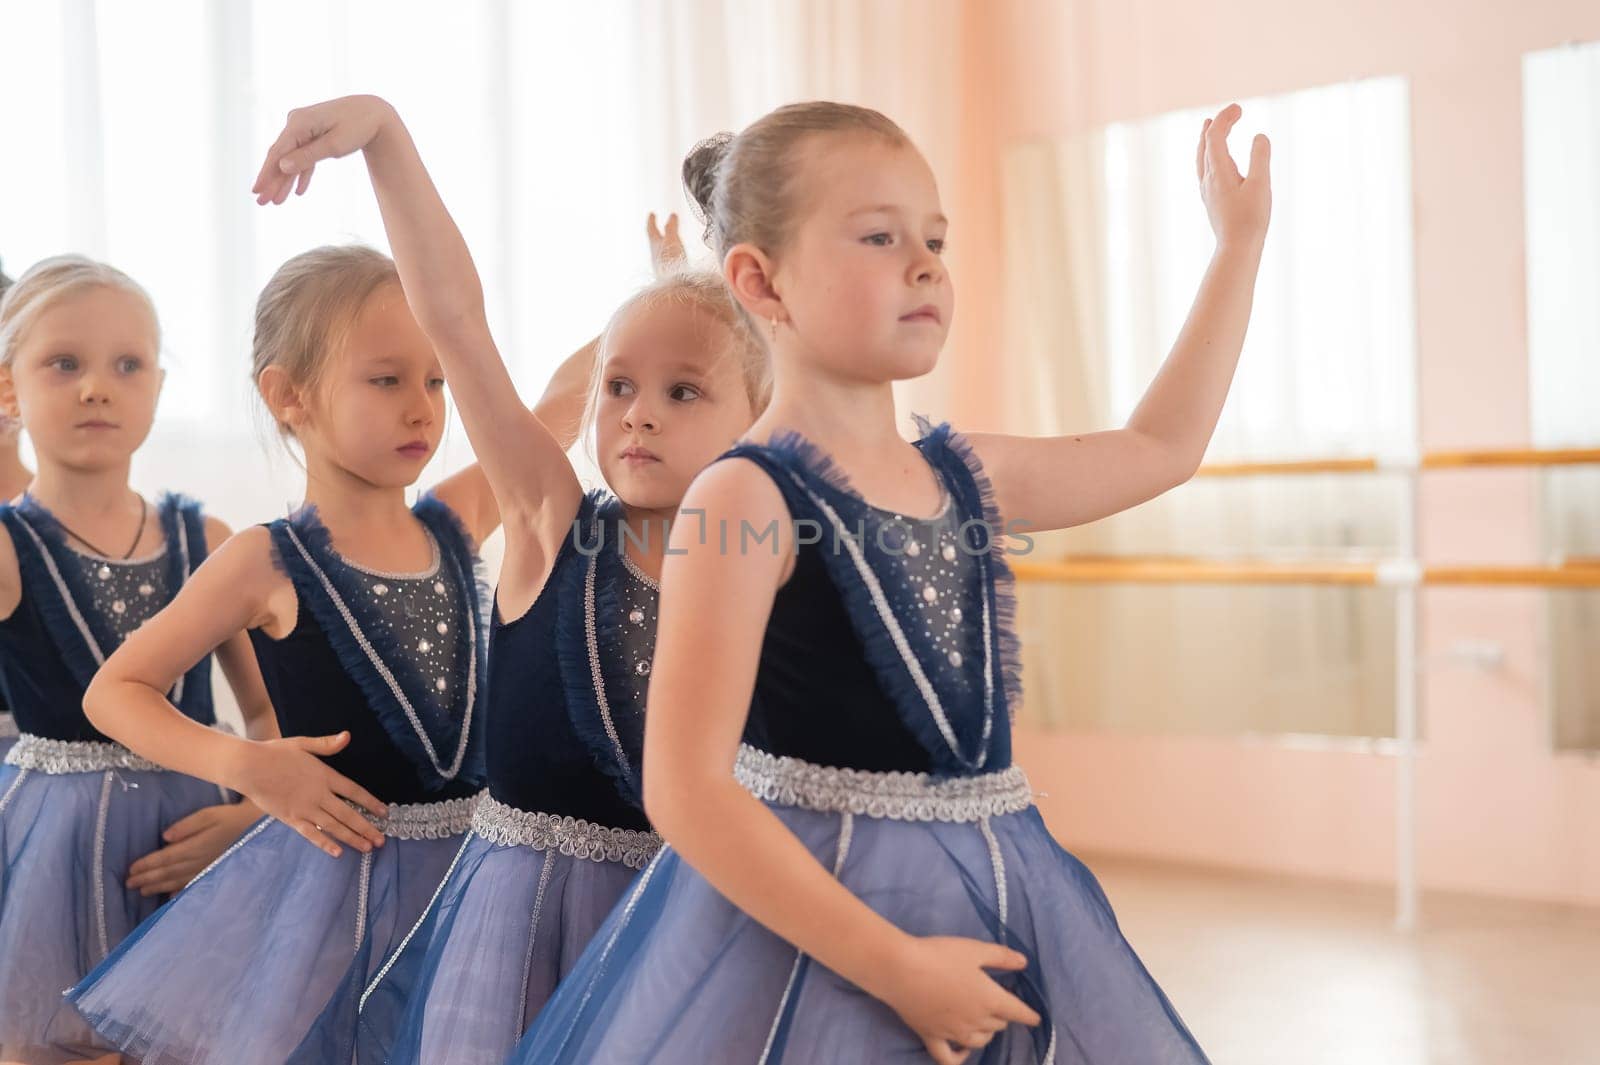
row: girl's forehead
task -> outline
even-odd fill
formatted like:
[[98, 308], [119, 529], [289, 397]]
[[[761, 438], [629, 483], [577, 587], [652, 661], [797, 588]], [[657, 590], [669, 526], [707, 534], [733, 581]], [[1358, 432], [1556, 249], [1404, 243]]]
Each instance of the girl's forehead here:
[[687, 302], [667, 301], [638, 308], [619, 322], [610, 339], [604, 365], [610, 370], [630, 369], [636, 372], [646, 369], [697, 369], [703, 373], [712, 366], [727, 340], [727, 327], [712, 314]]
[[112, 285], [96, 284], [76, 290], [63, 293], [52, 299], [40, 312], [40, 320], [50, 317], [57, 319], [89, 319], [111, 316], [136, 319], [142, 322], [152, 321], [151, 311], [146, 301], [138, 294]]
[[343, 349], [347, 358], [362, 360], [385, 358], [400, 361], [418, 360], [431, 362], [437, 358], [432, 346], [416, 321], [398, 287], [386, 285], [369, 297], [351, 322]]
[[93, 343], [99, 341], [111, 341], [120, 346], [155, 345], [159, 330], [151, 309], [142, 296], [113, 286], [97, 285], [90, 288], [60, 296], [41, 309], [22, 337], [22, 343], [27, 346]]
[[931, 169], [919, 151], [911, 144], [896, 144], [874, 135], [813, 137], [801, 147], [797, 164], [803, 168], [805, 184], [810, 187], [812, 205], [829, 214], [851, 214], [885, 207], [917, 218], [942, 216], [938, 188]]

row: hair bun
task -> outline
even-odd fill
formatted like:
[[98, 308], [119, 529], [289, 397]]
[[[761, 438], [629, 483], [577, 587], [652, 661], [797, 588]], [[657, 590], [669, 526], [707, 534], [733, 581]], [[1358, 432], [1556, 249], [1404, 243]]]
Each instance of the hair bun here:
[[686, 154], [682, 167], [683, 185], [693, 204], [696, 216], [704, 227], [703, 237], [708, 244], [712, 244], [715, 226], [713, 205], [718, 175], [722, 163], [729, 153], [735, 135], [725, 130], [699, 142]]

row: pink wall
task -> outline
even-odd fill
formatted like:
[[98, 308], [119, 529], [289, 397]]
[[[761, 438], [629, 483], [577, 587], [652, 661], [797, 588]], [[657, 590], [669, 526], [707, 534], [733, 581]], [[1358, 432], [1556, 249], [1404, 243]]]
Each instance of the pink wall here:
[[[1005, 146], [1184, 107], [1377, 75], [1402, 74], [1411, 82], [1421, 428], [1424, 448], [1523, 445], [1529, 440], [1524, 294], [1520, 61], [1523, 52], [1600, 36], [1600, 5], [1590, 0], [1480, 0], [1443, 6], [1428, 0], [1361, 0], [1323, 4], [1233, 0], [1199, 6], [1182, 0], [1000, 0], [971, 6], [967, 94], [988, 116], [975, 127], [984, 152], [969, 151], [956, 214], [968, 241], [1000, 231], [997, 170]], [[1052, 825], [1068, 846], [1363, 881], [1389, 880], [1393, 861], [1393, 762], [1384, 755], [1289, 749], [1261, 742], [1026, 732], [1019, 745]], [[1451, 590], [1423, 594], [1424, 660], [1436, 663], [1459, 639], [1488, 640], [1506, 647], [1506, 664], [1494, 673], [1431, 663], [1424, 676], [1423, 715], [1428, 736], [1419, 766], [1419, 870], [1426, 887], [1600, 904], [1600, 763], [1551, 753], [1542, 696], [1538, 592]], [[1538, 533], [1533, 478], [1517, 472], [1429, 475], [1419, 518], [1428, 561], [1536, 559]], [[997, 250], [986, 260], [970, 251], [960, 277], [962, 314], [977, 319], [968, 336], [994, 324], [973, 308], [1001, 306], [999, 269], [972, 270], [971, 262], [999, 263]], [[1005, 392], [1026, 382], [967, 374], [956, 391], [966, 424], [995, 424]]]

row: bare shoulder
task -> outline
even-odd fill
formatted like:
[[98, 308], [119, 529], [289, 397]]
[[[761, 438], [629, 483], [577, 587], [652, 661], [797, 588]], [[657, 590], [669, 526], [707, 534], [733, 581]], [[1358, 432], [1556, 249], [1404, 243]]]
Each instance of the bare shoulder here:
[[18, 558], [9, 527], [0, 522], [0, 618], [9, 618], [21, 601], [21, 578]]
[[764, 468], [752, 459], [734, 456], [713, 462], [698, 474], [685, 494], [682, 507], [701, 506], [728, 514], [746, 513], [752, 517], [787, 516], [788, 509], [782, 493]]
[[765, 469], [750, 459], [735, 457], [717, 461], [702, 471], [691, 484], [682, 501], [672, 533], [672, 546], [686, 552], [715, 557], [717, 567], [730, 570], [729, 561], [757, 563], [754, 567], [741, 567], [760, 572], [769, 569], [760, 562], [772, 560], [771, 570], [780, 584], [787, 579], [793, 567], [796, 536], [784, 496]]
[[204, 530], [208, 554], [216, 552], [233, 534], [233, 530], [229, 525], [217, 517], [207, 514], [204, 518]]
[[[276, 550], [269, 530], [261, 526], [253, 526], [224, 537], [217, 543], [198, 573], [206, 573], [208, 582], [227, 580], [236, 582], [241, 590], [271, 587], [280, 582], [289, 584], [276, 559]], [[212, 531], [208, 526], [207, 533], [208, 544], [212, 543]]]
[[961, 434], [984, 469], [991, 477], [1004, 470], [1020, 451], [1024, 451], [1032, 444], [1036, 444], [1039, 438], [987, 432], [975, 432]]
[[262, 526], [252, 526], [224, 538], [191, 580], [190, 585], [203, 594], [229, 597], [241, 601], [248, 609], [250, 620], [247, 627], [261, 627], [276, 635], [293, 628], [298, 599], [292, 583], [280, 567], [270, 531]]

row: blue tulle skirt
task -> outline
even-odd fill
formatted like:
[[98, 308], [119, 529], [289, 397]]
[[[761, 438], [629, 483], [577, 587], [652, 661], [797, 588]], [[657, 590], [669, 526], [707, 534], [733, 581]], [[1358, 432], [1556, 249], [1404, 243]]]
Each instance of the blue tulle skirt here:
[[100, 962], [165, 900], [123, 886], [132, 862], [164, 846], [162, 831], [196, 810], [225, 801], [218, 787], [188, 776], [156, 770], [120, 767], [96, 771], [54, 772], [9, 765], [0, 767], [0, 1060], [52, 1063], [106, 1054], [111, 1048], [62, 1003], [61, 995]]
[[286, 1062], [345, 1063], [355, 1061], [358, 1000], [380, 966], [417, 922], [462, 846], [470, 807], [459, 800], [410, 808], [391, 806], [391, 822], [408, 810], [436, 811], [434, 827], [422, 838], [398, 838], [391, 827], [384, 844], [367, 855], [345, 847], [335, 860], [279, 821], [264, 818], [70, 992], [68, 1000], [109, 1043], [146, 1065], [282, 1065]]
[[[939, 820], [940, 809], [915, 805], [901, 816], [871, 816], [875, 803], [857, 795], [852, 813], [768, 803], [776, 814], [863, 901], [908, 933], [998, 940], [1030, 957], [1027, 971], [995, 977], [1046, 1018], [1037, 1029], [1013, 1025], [967, 1061], [987, 1065], [1113, 1065], [1205, 1062], [1204, 1054], [1123, 936], [1103, 892], [1089, 870], [1055, 843], [1033, 806], [965, 821]], [[509, 1059], [517, 1065], [749, 1062], [842, 1064], [927, 1061], [926, 1049], [889, 1007], [806, 957], [735, 908], [668, 847], [646, 868]]]
[[[371, 989], [361, 1010], [362, 1043], [372, 1056], [360, 1059], [395, 1065], [502, 1065], [530, 1022], [578, 960], [585, 947], [660, 842], [644, 833], [605, 829], [566, 819], [546, 818], [556, 831], [537, 845], [507, 842], [507, 835], [480, 824], [465, 846], [427, 916]], [[495, 800], [486, 800], [477, 813], [481, 820]], [[598, 837], [608, 845], [588, 847]]]

